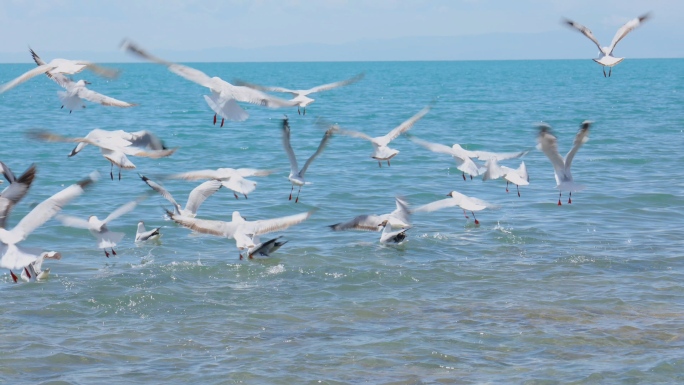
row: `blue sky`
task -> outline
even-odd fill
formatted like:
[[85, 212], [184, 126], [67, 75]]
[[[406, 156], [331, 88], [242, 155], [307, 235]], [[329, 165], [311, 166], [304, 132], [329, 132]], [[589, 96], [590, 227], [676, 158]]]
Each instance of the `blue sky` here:
[[[278, 60], [284, 49], [274, 51], [271, 59], [268, 48], [292, 47], [308, 58], [315, 58], [338, 47], [374, 47], [368, 43], [394, 40], [385, 53], [390, 60], [402, 50], [401, 38], [414, 38], [414, 45], [431, 47], [429, 37], [478, 37], [474, 42], [486, 45], [479, 54], [467, 51], [456, 54], [465, 59], [491, 58], [498, 59], [545, 58], [544, 51], [549, 51], [548, 58], [589, 58], [597, 53], [591, 42], [579, 34], [561, 25], [560, 19], [565, 16], [588, 26], [604, 45], [608, 45], [618, 27], [629, 19], [650, 11], [654, 17], [621, 42], [619, 47], [632, 57], [682, 57], [682, 51], [684, 0], [372, 0], [129, 0], [107, 1], [77, 0], [1, 0], [0, 5], [0, 32], [4, 37], [0, 47], [0, 61], [31, 61], [26, 52], [29, 45], [45, 56], [74, 53], [125, 61], [132, 60], [115, 51], [121, 40], [130, 37], [151, 51], [172, 54], [174, 60], [192, 61], [194, 57], [224, 60], [220, 54], [207, 52], [227, 48], [235, 56], [256, 52], [265, 60]], [[532, 36], [530, 45], [506, 51], [507, 42], [501, 42], [501, 36]], [[415, 60], [449, 59], [436, 45], [415, 54]], [[357, 49], [357, 56], [362, 60], [364, 54]]]

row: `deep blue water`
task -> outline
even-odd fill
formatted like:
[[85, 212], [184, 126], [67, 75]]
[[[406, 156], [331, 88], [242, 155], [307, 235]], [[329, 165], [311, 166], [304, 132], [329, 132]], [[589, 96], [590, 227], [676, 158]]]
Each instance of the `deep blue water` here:
[[[84, 71], [74, 78], [92, 81], [91, 89], [140, 105], [126, 110], [93, 105], [71, 114], [59, 108], [58, 86], [42, 75], [0, 96], [0, 114], [3, 118], [0, 158], [18, 174], [35, 162], [39, 173], [29, 194], [10, 216], [11, 227], [38, 202], [97, 169], [103, 179], [62, 211], [68, 215], [105, 217], [114, 208], [149, 191], [136, 172], [155, 178], [184, 171], [223, 167], [275, 168], [276, 173], [261, 179], [247, 201], [221, 190], [201, 207], [198, 217], [227, 221], [235, 209], [252, 221], [318, 209], [309, 221], [279, 233], [288, 243], [268, 260], [240, 261], [233, 240], [194, 234], [164, 218], [168, 202], [155, 194], [108, 227], [127, 234], [117, 248], [118, 256], [107, 259], [86, 230], [66, 228], [54, 219], [33, 233], [22, 245], [61, 251], [63, 260], [45, 262], [53, 271], [47, 282], [13, 284], [8, 271], [1, 272], [0, 382], [27, 383], [307, 383], [681, 383], [684, 379], [684, 253], [681, 246], [684, 207], [684, 60], [625, 60], [605, 79], [599, 66], [588, 60], [570, 61], [277, 63], [192, 63], [211, 76], [293, 88], [306, 88], [366, 73], [361, 83], [318, 94], [304, 117], [294, 109], [272, 110], [246, 105], [250, 119], [217, 127], [202, 97], [208, 91], [152, 64], [119, 64], [121, 78], [108, 82]], [[280, 118], [289, 114], [293, 147], [301, 162], [315, 150], [323, 133], [313, 122], [319, 116], [373, 136], [383, 135], [434, 100], [434, 109], [409, 132], [424, 140], [492, 151], [532, 150], [524, 159], [530, 174], [530, 185], [506, 194], [504, 181], [464, 181], [450, 156], [433, 154], [400, 136], [391, 146], [401, 151], [387, 168], [372, 160], [370, 143], [337, 135], [310, 168], [298, 203], [289, 200], [289, 164], [281, 145]], [[69, 136], [82, 136], [94, 129], [152, 130], [178, 152], [165, 159], [131, 158], [138, 169], [123, 172], [121, 181], [109, 179], [109, 164], [92, 145], [73, 158], [66, 157], [73, 144], [27, 140], [26, 131], [38, 127]], [[332, 232], [326, 226], [366, 213], [383, 214], [394, 210], [394, 195], [404, 195], [413, 207], [441, 198], [453, 189], [498, 205], [478, 213], [479, 227], [456, 209], [414, 215], [407, 243], [394, 248], [380, 245], [378, 233]], [[588, 187], [559, 208], [551, 163], [535, 146], [536, 124], [543, 120], [553, 126], [562, 155], [569, 149], [581, 121], [594, 120], [589, 139], [572, 162], [574, 179]], [[164, 228], [161, 245], [133, 245], [137, 221]], [[183, 205], [195, 182], [169, 180], [162, 182]], [[1, 84], [32, 68], [30, 64], [0, 65]]]

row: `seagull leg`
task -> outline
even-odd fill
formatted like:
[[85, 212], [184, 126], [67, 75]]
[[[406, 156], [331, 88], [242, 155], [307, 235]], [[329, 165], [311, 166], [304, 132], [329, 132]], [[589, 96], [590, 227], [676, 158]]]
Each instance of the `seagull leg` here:
[[304, 106], [303, 111], [303, 115], [307, 114], [306, 113], [306, 109]]
[[119, 168], [118, 179], [121, 180], [121, 168]]
[[562, 192], [563, 191], [559, 192], [559, 197], [558, 204], [556, 205], [560, 206], [562, 205], [561, 202], [560, 197], [561, 199]]
[[24, 270], [28, 278], [31, 279], [31, 275], [27, 268], [25, 267], [24, 266]]
[[293, 190], [294, 186], [295, 185], [292, 185], [291, 192], [289, 198], [290, 201], [291, 199]]
[[471, 180], [473, 180], [473, 177], [471, 173], [470, 175], [469, 175]]
[[520, 186], [516, 185], [517, 191], [518, 196], [520, 197], [521, 196], [519, 191], [519, 187]]
[[509, 183], [507, 180], [506, 189], [505, 191], [508, 193], [509, 192], [508, 185], [509, 187]]
[[466, 173], [462, 172], [462, 176], [464, 181], [466, 180], [465, 174]]
[[235, 191], [234, 194], [235, 199], [239, 199], [238, 195], [237, 195]]
[[12, 279], [13, 279], [14, 283], [16, 283], [18, 281], [18, 277], [10, 270], [10, 274]]
[[298, 114], [301, 115], [301, 112], [299, 106], [298, 107]]
[[390, 166], [390, 161], [388, 158], [388, 161], [387, 159], [388, 167]]
[[117, 255], [117, 254], [113, 248], [111, 248], [112, 253], [113, 255]]
[[213, 118], [213, 124], [215, 125], [217, 121], [217, 114], [215, 114]]
[[300, 185], [298, 192], [295, 202], [296, 203], [298, 203], [298, 198], [301, 191], [301, 187]]
[[463, 212], [466, 219], [467, 218], [468, 220], [469, 216], [467, 216], [467, 214], [465, 210], [463, 208]]
[[104, 250], [105, 254], [108, 259], [110, 255], [109, 254], [105, 248]]
[[480, 224], [476, 217], [475, 216], [474, 212], [471, 211], [472, 214], [474, 218], [474, 221], [475, 225], [479, 225]]
[[605, 67], [602, 68], [603, 70], [604, 77], [606, 77]]
[[239, 260], [243, 260], [243, 256], [240, 252], [239, 255]]
[[382, 166], [381, 162], [379, 160], [378, 162], [380, 169]]
[[248, 196], [245, 194], [243, 194], [245, 199], [248, 199]]
[[111, 180], [115, 180], [113, 178], [113, 164], [112, 162], [110, 169], [110, 176]]
[[571, 204], [572, 203], [571, 198], [571, 193], [570, 191], [569, 196], [568, 204]]
[[65, 108], [64, 107], [63, 104], [60, 108], [61, 109]]
[[610, 66], [609, 71], [608, 77], [610, 77], [612, 73], [612, 66], [611, 68]]
[[225, 118], [222, 118], [221, 124], [220, 127], [223, 127], [224, 125]]

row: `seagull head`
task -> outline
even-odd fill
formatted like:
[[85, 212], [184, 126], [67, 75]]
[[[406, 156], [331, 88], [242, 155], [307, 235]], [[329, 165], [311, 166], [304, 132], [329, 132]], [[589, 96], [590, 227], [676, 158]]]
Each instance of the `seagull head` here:
[[51, 259], [60, 260], [61, 258], [61, 253], [55, 251], [52, 251], [48, 252], [44, 252], [40, 255], [42, 256], [46, 259]]
[[586, 120], [581, 123], [580, 128], [582, 130], [588, 130], [593, 122], [594, 121]]

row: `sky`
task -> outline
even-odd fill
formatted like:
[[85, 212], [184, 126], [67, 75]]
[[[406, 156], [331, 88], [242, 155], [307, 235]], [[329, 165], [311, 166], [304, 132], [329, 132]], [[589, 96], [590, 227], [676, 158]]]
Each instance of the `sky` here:
[[30, 46], [46, 58], [61, 57], [72, 54], [89, 55], [88, 59], [102, 58], [109, 61], [136, 61], [117, 50], [123, 38], [131, 38], [149, 51], [170, 55], [169, 59], [184, 61], [250, 61], [339, 60], [341, 56], [352, 60], [446, 60], [555, 58], [587, 58], [596, 56], [596, 49], [588, 39], [560, 23], [563, 16], [588, 26], [603, 45], [609, 45], [616, 30], [630, 19], [650, 11], [653, 17], [622, 41], [618, 47], [629, 57], [684, 57], [684, 22], [684, 0], [319, 0], [127, 0], [105, 1], [79, 0], [0, 0], [0, 32], [4, 37], [0, 46], [0, 62], [31, 62], [26, 47]]

